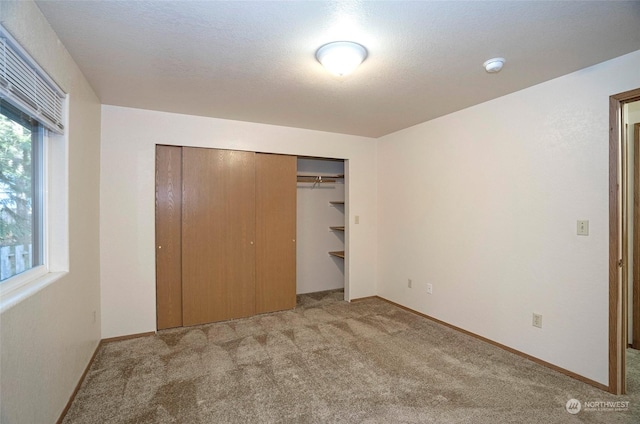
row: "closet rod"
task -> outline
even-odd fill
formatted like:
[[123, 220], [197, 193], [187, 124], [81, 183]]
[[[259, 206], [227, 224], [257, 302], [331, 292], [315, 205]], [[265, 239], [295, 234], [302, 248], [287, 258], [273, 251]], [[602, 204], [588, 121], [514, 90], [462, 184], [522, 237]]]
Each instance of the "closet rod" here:
[[297, 175], [298, 182], [314, 182], [318, 183], [329, 182], [336, 182], [336, 179], [341, 179], [345, 177], [342, 173], [338, 175]]
[[318, 183], [332, 183], [336, 182], [336, 179], [331, 178], [327, 179], [326, 179], [319, 177], [298, 177], [297, 182], [302, 182], [313, 183], [317, 184]]

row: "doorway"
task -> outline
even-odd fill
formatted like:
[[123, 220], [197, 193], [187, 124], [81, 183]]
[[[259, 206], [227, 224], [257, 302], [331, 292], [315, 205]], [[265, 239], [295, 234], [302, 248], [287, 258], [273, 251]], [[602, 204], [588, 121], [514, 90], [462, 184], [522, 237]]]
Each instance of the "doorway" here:
[[623, 238], [627, 244], [628, 258], [626, 273], [627, 279], [626, 301], [622, 299], [627, 309], [623, 314], [623, 319], [627, 322], [626, 339], [626, 343], [623, 343], [625, 354], [625, 385], [624, 390], [629, 394], [636, 394], [640, 392], [640, 239], [640, 100], [624, 104], [623, 109], [622, 146], [625, 147], [627, 171], [625, 175], [627, 179], [627, 204], [626, 208], [628, 219], [627, 227], [623, 234]]
[[630, 258], [629, 253], [629, 193], [628, 188], [630, 183], [627, 170], [629, 166], [630, 153], [626, 141], [625, 131], [626, 126], [624, 108], [627, 104], [640, 101], [640, 89], [636, 89], [610, 96], [609, 176], [609, 337], [609, 392], [616, 394], [624, 394], [626, 390], [626, 351], [628, 344], [628, 314]]
[[627, 137], [629, 147], [633, 150], [633, 166], [628, 176], [633, 176], [632, 183], [633, 184], [629, 191], [633, 196], [633, 203], [629, 202], [631, 206], [631, 210], [628, 215], [633, 217], [632, 227], [630, 229], [632, 236], [632, 241], [629, 247], [632, 253], [632, 263], [629, 267], [630, 272], [628, 293], [630, 298], [627, 304], [629, 308], [628, 318], [629, 322], [628, 341], [629, 347], [635, 350], [640, 350], [640, 100], [632, 103], [627, 104], [625, 114], [627, 124], [625, 130]]
[[346, 209], [348, 205], [346, 194], [345, 175], [347, 160], [317, 157], [303, 157], [299, 156], [297, 160], [297, 217], [298, 221], [297, 234], [297, 295], [338, 290], [344, 290], [344, 300], [348, 299], [348, 290], [345, 273], [347, 257], [345, 253], [349, 224], [346, 220]]

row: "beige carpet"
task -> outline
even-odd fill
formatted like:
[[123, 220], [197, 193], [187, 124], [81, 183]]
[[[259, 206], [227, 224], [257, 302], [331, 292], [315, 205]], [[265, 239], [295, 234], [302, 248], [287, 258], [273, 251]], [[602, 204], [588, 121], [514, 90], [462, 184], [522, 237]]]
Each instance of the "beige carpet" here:
[[[300, 296], [295, 310], [214, 324], [160, 332], [156, 335], [103, 345], [64, 421], [65, 424], [78, 423], [365, 423], [640, 423], [640, 378], [630, 378], [631, 395], [616, 397], [512, 354], [376, 299], [349, 304], [342, 301], [341, 291]], [[627, 411], [582, 411], [573, 416], [566, 411], [565, 405], [572, 397], [581, 401], [631, 401]], [[630, 366], [640, 371], [638, 358], [635, 350], [629, 355]]]

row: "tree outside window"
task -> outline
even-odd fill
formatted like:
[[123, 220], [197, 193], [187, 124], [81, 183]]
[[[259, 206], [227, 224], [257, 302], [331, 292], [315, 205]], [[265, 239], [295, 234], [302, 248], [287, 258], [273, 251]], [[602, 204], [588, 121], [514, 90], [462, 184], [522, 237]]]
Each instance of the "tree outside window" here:
[[27, 122], [11, 119], [11, 114], [4, 114], [4, 108], [0, 114], [0, 282], [14, 275], [29, 269], [38, 264], [34, 259], [34, 226], [34, 168], [33, 164], [34, 140], [34, 128], [37, 133], [37, 128]]

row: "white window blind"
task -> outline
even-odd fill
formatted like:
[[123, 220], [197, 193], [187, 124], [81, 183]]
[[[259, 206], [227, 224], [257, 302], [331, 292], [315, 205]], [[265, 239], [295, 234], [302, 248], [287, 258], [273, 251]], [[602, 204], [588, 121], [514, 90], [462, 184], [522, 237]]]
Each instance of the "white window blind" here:
[[40, 122], [47, 128], [52, 131], [60, 134], [64, 134], [63, 115], [64, 108], [63, 103], [66, 95], [57, 85], [12, 37], [4, 27], [0, 24], [0, 98], [5, 99], [16, 107]]

